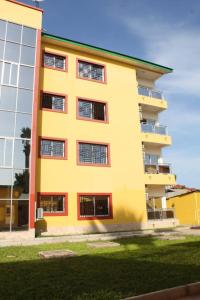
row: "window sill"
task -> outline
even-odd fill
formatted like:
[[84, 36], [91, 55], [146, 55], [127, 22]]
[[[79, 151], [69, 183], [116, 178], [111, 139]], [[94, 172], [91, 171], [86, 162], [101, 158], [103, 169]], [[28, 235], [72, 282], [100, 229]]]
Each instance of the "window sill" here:
[[86, 121], [98, 123], [107, 124], [109, 123], [108, 120], [101, 120], [86, 118], [78, 116], [77, 116], [77, 120], [81, 120]]
[[37, 158], [44, 159], [48, 159], [61, 160], [67, 160], [67, 157], [61, 157], [51, 156], [47, 156], [39, 155], [39, 157]]
[[106, 164], [99, 164], [85, 163], [77, 162], [77, 165], [80, 166], [86, 166], [101, 167], [111, 167], [111, 164], [110, 163]]
[[69, 71], [66, 69], [62, 69], [54, 67], [50, 67], [50, 66], [43, 65], [43, 68], [48, 69], [59, 71], [67, 73]]
[[101, 220], [106, 219], [104, 220], [109, 219], [113, 219], [113, 216], [111, 215], [109, 216], [101, 216], [97, 217], [99, 216], [91, 217], [84, 217], [80, 216], [79, 215], [78, 220], [82, 221], [83, 220]]
[[40, 108], [41, 111], [54, 112], [56, 113], [67, 114], [67, 111], [65, 111], [67, 110], [63, 111], [52, 109], [44, 108]]
[[59, 212], [55, 213], [46, 213], [48, 212], [45, 213], [44, 211], [43, 216], [45, 217], [58, 216], [68, 216], [67, 212], [64, 212], [58, 213]]
[[103, 84], [107, 84], [106, 80], [102, 81], [88, 78], [77, 76], [77, 79], [81, 79], [84, 80], [98, 83]]

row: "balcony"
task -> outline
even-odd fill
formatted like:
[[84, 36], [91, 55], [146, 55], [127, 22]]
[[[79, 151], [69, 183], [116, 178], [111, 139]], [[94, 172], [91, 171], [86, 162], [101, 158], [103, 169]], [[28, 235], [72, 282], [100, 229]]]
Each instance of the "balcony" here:
[[169, 164], [145, 164], [145, 173], [150, 174], [171, 174], [171, 168]]
[[162, 220], [171, 219], [175, 219], [175, 213], [174, 209], [165, 209], [161, 208], [163, 209], [147, 209], [147, 212], [148, 220]]
[[156, 125], [145, 123], [141, 123], [141, 128], [142, 132], [147, 133], [151, 133], [163, 135], [167, 135], [167, 126], [163, 125]]
[[142, 86], [138, 86], [138, 94], [144, 96], [150, 97], [152, 98], [161, 99], [162, 101], [163, 97], [163, 93], [159, 91], [151, 89], [147, 87]]
[[147, 87], [142, 86], [138, 86], [138, 99], [140, 104], [144, 105], [148, 105], [149, 109], [155, 111], [161, 111], [167, 108], [167, 102], [164, 98], [163, 93], [159, 91], [151, 89]]

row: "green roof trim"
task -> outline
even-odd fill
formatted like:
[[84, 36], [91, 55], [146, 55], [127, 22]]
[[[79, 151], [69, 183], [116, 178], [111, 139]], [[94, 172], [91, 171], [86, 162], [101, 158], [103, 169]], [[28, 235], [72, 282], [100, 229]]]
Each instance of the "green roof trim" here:
[[167, 67], [141, 59], [131, 56], [117, 52], [94, 46], [89, 44], [84, 43], [61, 37], [55, 35], [49, 34], [43, 32], [42, 35], [44, 37], [56, 40], [78, 46], [89, 49], [98, 51], [112, 55], [118, 57], [133, 61], [137, 61], [148, 66], [150, 66], [156, 69], [156, 68], [163, 69], [164, 72], [169, 73], [173, 71], [173, 69], [168, 67]]

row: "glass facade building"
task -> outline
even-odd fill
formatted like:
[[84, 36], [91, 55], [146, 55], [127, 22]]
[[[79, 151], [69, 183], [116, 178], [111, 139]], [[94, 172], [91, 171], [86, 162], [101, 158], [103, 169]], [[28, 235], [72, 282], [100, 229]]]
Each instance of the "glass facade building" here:
[[7, 231], [24, 230], [28, 229], [29, 219], [29, 177], [31, 145], [32, 117], [34, 80], [36, 49], [36, 29], [2, 20], [0, 20], [0, 217], [0, 231]]

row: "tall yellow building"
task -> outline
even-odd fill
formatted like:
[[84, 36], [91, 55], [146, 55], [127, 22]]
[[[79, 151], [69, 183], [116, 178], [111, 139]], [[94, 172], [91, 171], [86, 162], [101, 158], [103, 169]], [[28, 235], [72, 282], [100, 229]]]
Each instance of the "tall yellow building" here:
[[[175, 177], [170, 171], [170, 166], [164, 163], [162, 156], [162, 148], [171, 144], [171, 138], [167, 132], [167, 128], [159, 123], [159, 113], [167, 108], [167, 103], [162, 94], [155, 89], [155, 83], [162, 75], [172, 72], [172, 69], [133, 57], [41, 32], [42, 10], [14, 1], [0, 0], [0, 71], [1, 75], [0, 126], [0, 230], [14, 233], [27, 230], [27, 234], [44, 231], [50, 234], [67, 234], [91, 232], [119, 231], [176, 225], [172, 210], [166, 208], [165, 186], [175, 184]], [[160, 199], [161, 206], [156, 209], [155, 202]]]

